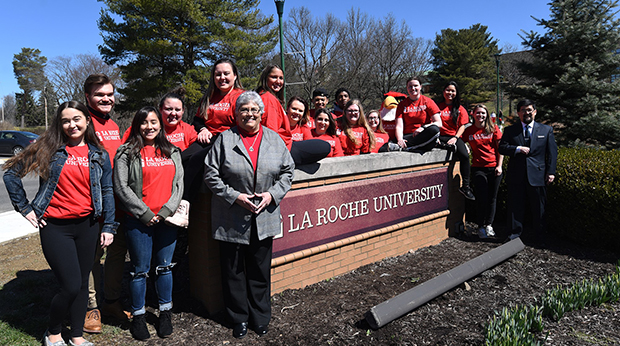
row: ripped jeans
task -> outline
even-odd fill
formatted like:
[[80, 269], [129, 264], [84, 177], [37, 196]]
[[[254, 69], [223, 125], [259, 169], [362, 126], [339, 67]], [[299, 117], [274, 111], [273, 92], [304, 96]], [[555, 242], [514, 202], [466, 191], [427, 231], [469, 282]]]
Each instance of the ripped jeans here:
[[137, 219], [127, 215], [125, 225], [127, 246], [131, 258], [132, 268], [132, 279], [129, 286], [132, 312], [135, 315], [145, 314], [145, 302], [147, 281], [152, 261], [155, 268], [155, 286], [158, 297], [160, 311], [170, 310], [172, 306], [172, 295], [173, 281], [171, 268], [175, 264], [171, 263], [176, 243], [177, 233], [177, 228], [166, 224], [162, 222], [154, 226], [148, 227]]

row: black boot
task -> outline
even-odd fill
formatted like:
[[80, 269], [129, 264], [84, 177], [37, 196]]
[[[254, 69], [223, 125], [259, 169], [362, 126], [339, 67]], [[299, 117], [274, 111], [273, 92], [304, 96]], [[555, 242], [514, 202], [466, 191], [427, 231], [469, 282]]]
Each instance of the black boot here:
[[164, 311], [160, 311], [159, 318], [159, 327], [158, 334], [161, 338], [165, 338], [171, 335], [173, 331], [173, 328], [171, 320], [172, 315], [171, 310], [166, 310]]
[[134, 315], [131, 325], [130, 331], [133, 337], [138, 340], [145, 340], [151, 337], [147, 327], [146, 322], [146, 314], [142, 314], [140, 315]]

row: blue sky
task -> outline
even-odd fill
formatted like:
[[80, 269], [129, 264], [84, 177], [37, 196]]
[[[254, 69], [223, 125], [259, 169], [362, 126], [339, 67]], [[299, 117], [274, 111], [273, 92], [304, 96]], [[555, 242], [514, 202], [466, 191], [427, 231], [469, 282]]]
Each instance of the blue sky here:
[[[395, 5], [390, 5], [381, 1], [357, 0], [314, 0], [310, 1], [298, 0], [286, 0], [284, 17], [287, 21], [290, 8], [306, 6], [316, 18], [330, 12], [343, 20], [352, 7], [358, 8], [376, 18], [382, 18], [392, 12], [398, 21], [405, 20], [413, 32], [414, 36], [433, 40], [441, 29], [450, 28], [457, 29], [466, 28], [476, 23], [486, 25], [494, 38], [498, 39], [500, 48], [508, 43], [520, 48], [521, 40], [518, 35], [521, 31], [542, 30], [531, 17], [548, 18], [549, 12], [548, 1], [538, 0], [482, 0], [456, 1], [392, 1]], [[22, 47], [37, 48], [49, 59], [60, 56], [70, 56], [87, 53], [98, 54], [98, 45], [103, 44], [96, 22], [99, 17], [102, 3], [92, 0], [13, 0], [4, 2], [0, 14], [1, 49], [0, 54], [0, 99], [19, 90], [13, 71], [12, 63], [13, 55], [19, 53]], [[258, 8], [265, 14], [277, 16], [274, 1], [262, 0]]]

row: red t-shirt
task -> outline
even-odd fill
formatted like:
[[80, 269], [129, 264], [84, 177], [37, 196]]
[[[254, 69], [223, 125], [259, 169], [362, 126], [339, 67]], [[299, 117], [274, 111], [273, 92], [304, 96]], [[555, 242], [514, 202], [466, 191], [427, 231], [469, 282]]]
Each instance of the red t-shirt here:
[[331, 147], [331, 151], [327, 157], [339, 157], [344, 155], [340, 140], [337, 136], [334, 136], [327, 134], [318, 135], [315, 131], [316, 130], [312, 128], [311, 133], [314, 139], [319, 139], [325, 141], [329, 143]]
[[[197, 133], [193, 126], [190, 125], [181, 121], [180, 121], [176, 128], [170, 132], [167, 132], [169, 128], [165, 128], [166, 133], [166, 137], [170, 143], [178, 147], [182, 151], [186, 149], [197, 139]], [[122, 143], [125, 143], [127, 140], [131, 131], [131, 125], [123, 135], [122, 139]]]
[[358, 155], [361, 153], [370, 153], [369, 144], [369, 136], [366, 130], [363, 126], [356, 126], [351, 128], [352, 134], [357, 140], [357, 144], [353, 143], [346, 135], [342, 130], [339, 136], [343, 150], [345, 156], [354, 155]]
[[386, 143], [389, 141], [389, 135], [386, 133], [375, 132], [374, 133], [376, 140], [375, 147], [376, 148], [372, 149], [372, 153], [378, 153], [379, 149]]
[[440, 112], [439, 109], [433, 100], [423, 95], [421, 95], [416, 101], [412, 101], [409, 97], [399, 103], [396, 113], [396, 118], [402, 118], [404, 126], [403, 135], [412, 133], [421, 126], [432, 122], [432, 116]]
[[487, 134], [483, 128], [478, 128], [473, 125], [466, 128], [461, 138], [464, 142], [468, 143], [472, 149], [472, 167], [496, 167], [498, 162], [499, 157], [498, 144], [502, 136], [501, 132], [497, 126], [495, 126], [495, 131], [491, 134]]
[[292, 136], [288, 117], [278, 99], [271, 92], [262, 92], [261, 97], [264, 104], [264, 112], [262, 116], [261, 124], [278, 133], [285, 143], [288, 149], [291, 150], [292, 140]]
[[72, 219], [84, 217], [93, 212], [90, 184], [90, 176], [88, 154], [88, 144], [83, 146], [65, 147], [68, 157], [61, 171], [56, 189], [44, 214], [44, 217], [60, 219]]
[[442, 122], [442, 126], [440, 129], [440, 135], [451, 136], [455, 136], [459, 128], [469, 122], [469, 116], [467, 112], [464, 107], [460, 106], [459, 109], [459, 113], [456, 125], [453, 120], [451, 115], [452, 109], [452, 105], [448, 105], [444, 102], [440, 102], [438, 106], [440, 110], [440, 114]]
[[98, 117], [91, 112], [91, 117], [94, 129], [97, 136], [100, 141], [105, 149], [108, 153], [111, 159], [111, 163], [113, 166], [113, 159], [115, 156], [117, 150], [120, 146], [122, 144], [118, 125], [111, 119], [106, 120]]
[[172, 186], [176, 168], [172, 159], [156, 155], [155, 147], [147, 145], [140, 152], [142, 163], [142, 177], [143, 185], [142, 189], [143, 201], [153, 213], [157, 214], [163, 205], [168, 202], [171, 196]]
[[221, 96], [217, 91], [210, 99], [210, 103], [207, 112], [207, 118], [205, 121], [205, 125], [210, 132], [214, 135], [221, 133], [236, 125], [235, 116], [235, 109], [236, 101], [239, 95], [245, 91], [241, 89], [232, 89], [228, 94]]
[[301, 141], [314, 138], [313, 137], [311, 131], [311, 127], [308, 126], [308, 124], [302, 125], [304, 126], [299, 126], [299, 124], [296, 124], [295, 126], [291, 128], [292, 141]]
[[259, 129], [259, 131], [254, 134], [250, 134], [243, 130], [244, 129], [239, 128], [239, 132], [241, 136], [243, 144], [247, 151], [253, 166], [255, 174], [256, 173], [258, 156], [259, 154], [259, 150], [262, 139], [263, 134], [263, 130], [262, 125]]

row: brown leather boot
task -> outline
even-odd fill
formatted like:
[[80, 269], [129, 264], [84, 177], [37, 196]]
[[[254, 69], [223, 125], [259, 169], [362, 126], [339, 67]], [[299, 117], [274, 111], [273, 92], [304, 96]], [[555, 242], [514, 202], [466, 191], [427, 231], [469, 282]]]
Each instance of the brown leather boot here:
[[101, 333], [102, 329], [101, 316], [99, 309], [92, 309], [94, 310], [87, 311], [83, 328], [83, 331], [89, 333], [94, 334]]

